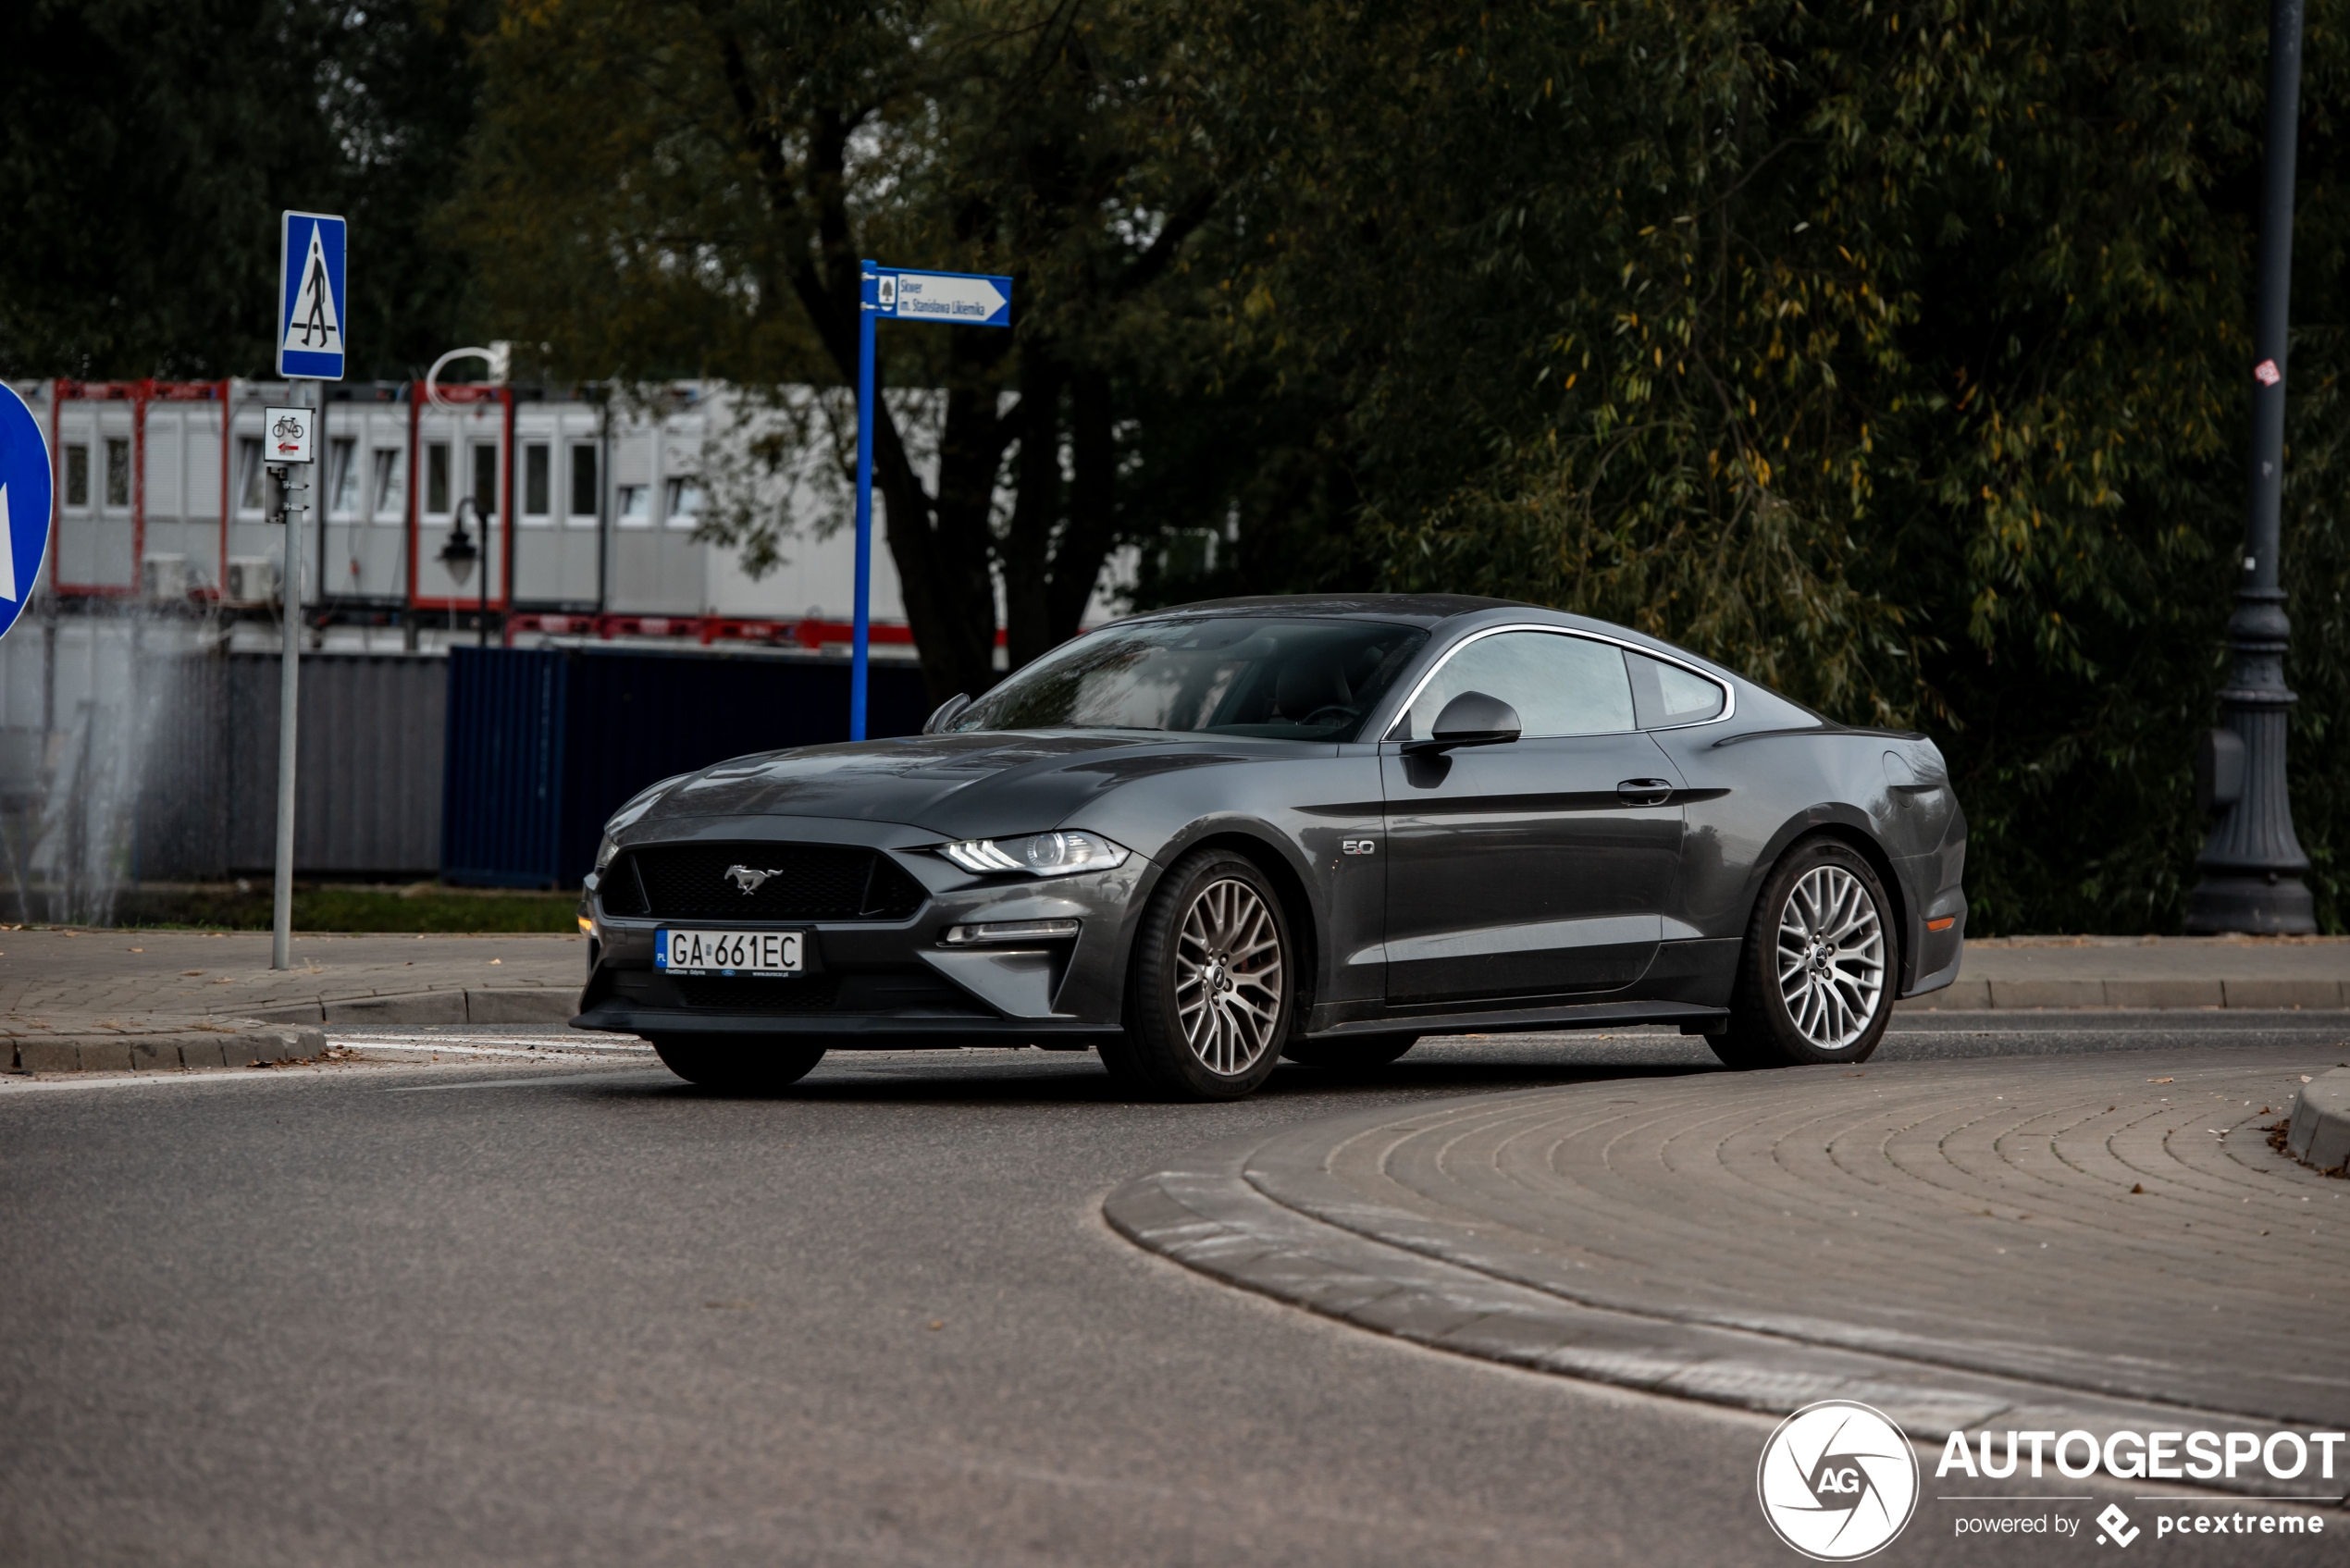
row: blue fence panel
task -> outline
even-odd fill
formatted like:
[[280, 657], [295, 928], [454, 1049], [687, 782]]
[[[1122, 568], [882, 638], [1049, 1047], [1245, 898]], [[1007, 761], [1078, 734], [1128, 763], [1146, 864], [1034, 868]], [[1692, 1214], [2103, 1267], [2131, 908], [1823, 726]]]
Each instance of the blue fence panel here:
[[[528, 650], [457, 648], [451, 662], [443, 877], [457, 883], [551, 887], [575, 885], [588, 872], [604, 820], [627, 798], [653, 781], [746, 754], [846, 739], [849, 674], [846, 661], [777, 659], [773, 657], [579, 649]], [[930, 706], [917, 669], [876, 664], [869, 694], [869, 733], [877, 738], [917, 732]]]
[[566, 747], [564, 690], [570, 663], [563, 651], [457, 648], [450, 660], [442, 818], [442, 877], [461, 884], [547, 887], [560, 885], [558, 847]]

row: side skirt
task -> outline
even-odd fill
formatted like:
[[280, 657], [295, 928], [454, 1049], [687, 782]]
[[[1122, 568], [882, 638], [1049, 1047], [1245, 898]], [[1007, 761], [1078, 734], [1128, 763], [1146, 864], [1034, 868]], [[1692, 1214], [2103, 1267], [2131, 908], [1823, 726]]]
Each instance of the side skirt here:
[[1454, 1011], [1421, 1014], [1387, 1013], [1378, 1018], [1351, 1020], [1306, 1032], [1307, 1040], [1330, 1040], [1415, 1032], [1424, 1035], [1530, 1031], [1599, 1028], [1626, 1023], [1667, 1023], [1679, 1025], [1684, 1034], [1716, 1032], [1727, 1027], [1729, 1014], [1725, 1008], [1666, 1001], [1624, 1001], [1519, 1007], [1468, 1013]]

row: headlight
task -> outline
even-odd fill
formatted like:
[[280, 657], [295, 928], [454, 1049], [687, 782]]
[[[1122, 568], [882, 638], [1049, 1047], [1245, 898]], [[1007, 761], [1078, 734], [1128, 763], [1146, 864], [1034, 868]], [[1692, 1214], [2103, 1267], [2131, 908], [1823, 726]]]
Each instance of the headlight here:
[[619, 849], [613, 833], [607, 833], [601, 839], [597, 851], [594, 865], [594, 870], [598, 877], [601, 875], [614, 858]]
[[1020, 838], [963, 841], [943, 845], [938, 851], [959, 868], [976, 874], [1020, 872], [1043, 877], [1111, 869], [1122, 864], [1131, 852], [1100, 835], [1085, 832], [1050, 832]]

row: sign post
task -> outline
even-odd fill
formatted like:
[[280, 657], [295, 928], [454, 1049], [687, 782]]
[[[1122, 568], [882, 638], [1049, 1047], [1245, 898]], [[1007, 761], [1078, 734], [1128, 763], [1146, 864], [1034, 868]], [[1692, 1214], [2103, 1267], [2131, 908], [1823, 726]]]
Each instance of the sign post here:
[[[310, 482], [291, 477], [298, 469], [306, 475], [315, 461], [315, 425], [323, 414], [323, 382], [344, 378], [346, 352], [343, 324], [347, 318], [346, 225], [341, 216], [288, 211], [281, 213], [277, 369], [291, 385], [293, 406], [265, 409], [264, 459], [280, 484], [281, 500], [271, 519], [285, 526], [281, 599], [281, 664], [278, 788], [274, 887], [272, 969], [291, 969], [291, 914], [295, 818], [302, 582], [302, 513], [309, 511]], [[302, 380], [311, 381], [307, 406], [302, 406]]]
[[1002, 276], [884, 269], [868, 258], [860, 265], [860, 354], [855, 574], [850, 713], [850, 739], [866, 739], [869, 658], [872, 537], [872, 437], [875, 388], [875, 326], [882, 319], [1008, 328], [1012, 278]]
[[37, 585], [44, 562], [53, 512], [54, 475], [50, 451], [36, 417], [14, 389], [0, 381], [0, 637], [14, 626]]

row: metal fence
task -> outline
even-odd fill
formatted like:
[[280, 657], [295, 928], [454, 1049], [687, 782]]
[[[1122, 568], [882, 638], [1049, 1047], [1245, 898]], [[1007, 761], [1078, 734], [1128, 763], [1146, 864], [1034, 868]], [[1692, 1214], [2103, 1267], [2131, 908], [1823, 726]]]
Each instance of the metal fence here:
[[[446, 881], [466, 884], [544, 887], [575, 886], [588, 870], [603, 821], [634, 793], [662, 778], [750, 752], [846, 739], [849, 672], [847, 661], [739, 654], [695, 655], [572, 649], [458, 649], [451, 654], [441, 872]], [[918, 668], [875, 663], [870, 675], [869, 730], [876, 738], [918, 731], [930, 706]]]
[[[301, 874], [428, 879], [438, 871], [449, 661], [425, 654], [317, 654], [303, 659], [295, 863]], [[278, 659], [266, 654], [200, 652], [151, 661], [142, 673], [141, 701], [149, 711], [131, 876], [140, 881], [200, 880], [268, 869], [274, 861], [279, 698]]]

